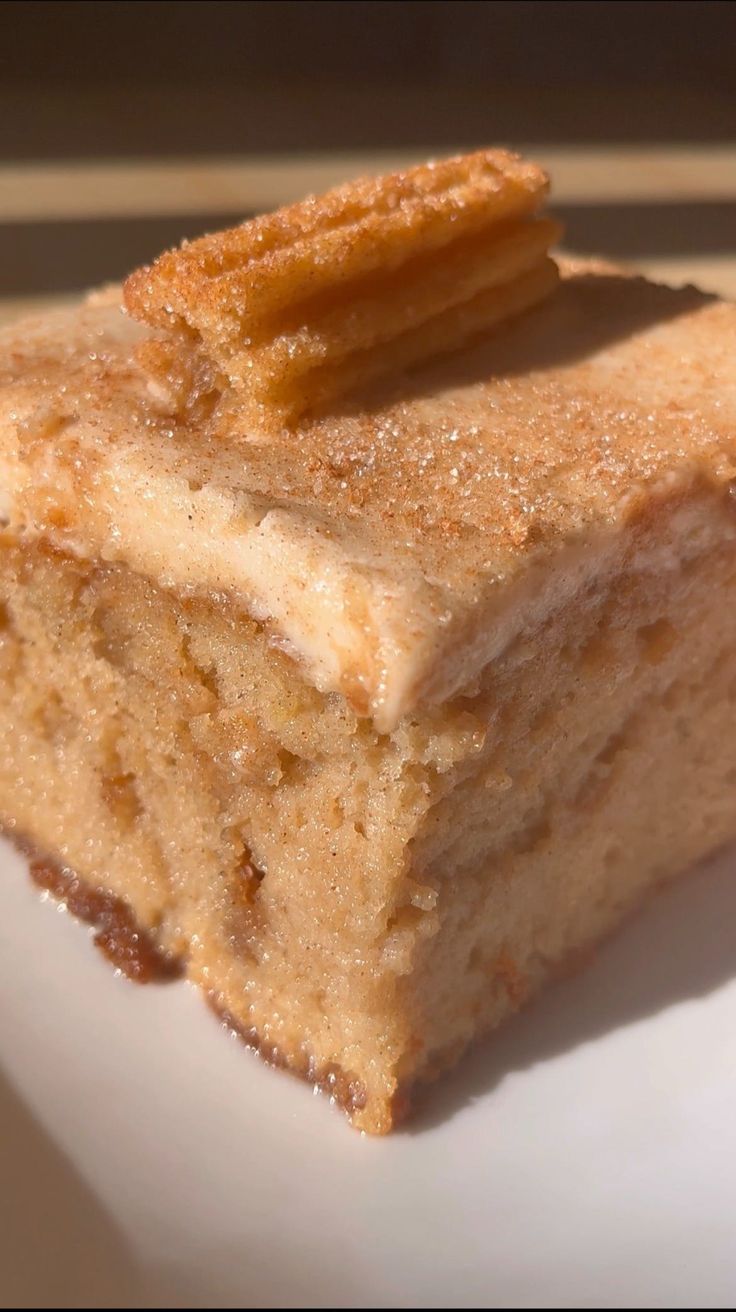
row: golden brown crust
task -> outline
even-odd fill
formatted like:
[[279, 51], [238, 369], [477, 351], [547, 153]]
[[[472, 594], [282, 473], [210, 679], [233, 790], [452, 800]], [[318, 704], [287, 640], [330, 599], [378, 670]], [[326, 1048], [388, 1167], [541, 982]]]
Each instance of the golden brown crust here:
[[[530, 219], [546, 193], [547, 179], [539, 168], [503, 151], [483, 151], [381, 178], [361, 180], [162, 255], [153, 266], [134, 273], [125, 285], [125, 304], [130, 313], [153, 327], [167, 329], [188, 364], [166, 363], [166, 347], [156, 359], [149, 348], [144, 364], [176, 406], [189, 405], [191, 393], [180, 385], [185, 374], [202, 374], [201, 357], [238, 393], [238, 404], [254, 427], [274, 430], [374, 376], [461, 345], [469, 335], [527, 305], [533, 285], [536, 299], [550, 288], [549, 265], [535, 283], [526, 276], [541, 267], [560, 230], [552, 221]], [[521, 277], [525, 292], [505, 294]]]
[[102, 888], [95, 887], [81, 878], [69, 866], [54, 858], [41, 854], [36, 846], [15, 831], [3, 826], [1, 831], [28, 860], [30, 877], [37, 886], [48, 893], [78, 919], [91, 926], [93, 930], [93, 942], [115, 969], [136, 983], [168, 982], [182, 977], [184, 971], [181, 959], [159, 945], [153, 932], [141, 924], [127, 901]]

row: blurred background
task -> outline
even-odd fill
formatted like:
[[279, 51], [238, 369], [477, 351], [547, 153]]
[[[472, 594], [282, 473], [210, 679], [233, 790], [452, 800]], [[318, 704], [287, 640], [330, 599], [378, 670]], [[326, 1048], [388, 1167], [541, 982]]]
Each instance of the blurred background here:
[[722, 256], [734, 253], [736, 238], [736, 4], [714, 0], [567, 0], [448, 0], [110, 0], [6, 2], [0, 4], [0, 285], [4, 298], [62, 292], [117, 275], [171, 243], [366, 168], [482, 143], [514, 144], [550, 162], [570, 247], [660, 263], [665, 271], [692, 256], [696, 272], [719, 270]]

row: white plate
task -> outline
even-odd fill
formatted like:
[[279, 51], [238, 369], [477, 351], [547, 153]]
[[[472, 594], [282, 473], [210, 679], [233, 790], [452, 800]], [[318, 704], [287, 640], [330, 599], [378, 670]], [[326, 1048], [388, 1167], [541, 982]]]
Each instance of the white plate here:
[[88, 932], [33, 891], [20, 859], [5, 846], [0, 851], [0, 1144], [0, 1303], [30, 1306], [507, 1306], [733, 1306], [736, 1284], [736, 859], [724, 857], [661, 896], [580, 975], [555, 987], [432, 1092], [408, 1129], [381, 1141], [359, 1136], [305, 1086], [267, 1068], [219, 1029], [195, 992], [184, 984], [140, 988], [118, 977], [85, 940]]

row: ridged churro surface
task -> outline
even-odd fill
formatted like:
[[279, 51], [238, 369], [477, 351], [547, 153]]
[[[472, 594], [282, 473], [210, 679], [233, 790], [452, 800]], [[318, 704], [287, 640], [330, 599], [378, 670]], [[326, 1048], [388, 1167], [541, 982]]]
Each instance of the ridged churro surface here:
[[552, 289], [557, 275], [546, 253], [561, 231], [552, 220], [532, 217], [546, 194], [547, 180], [541, 169], [505, 151], [483, 151], [375, 179], [362, 179], [220, 233], [209, 235], [164, 255], [127, 279], [124, 302], [132, 315], [166, 333], [140, 355], [145, 368], [172, 403], [189, 410], [233, 387], [246, 429], [274, 432], [372, 379], [450, 350], [520, 311]]

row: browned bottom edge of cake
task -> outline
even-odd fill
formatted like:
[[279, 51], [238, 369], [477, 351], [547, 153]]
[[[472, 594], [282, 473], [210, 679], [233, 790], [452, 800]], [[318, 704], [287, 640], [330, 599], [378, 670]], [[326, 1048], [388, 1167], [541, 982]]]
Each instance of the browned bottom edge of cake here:
[[[0, 826], [0, 834], [11, 842], [28, 863], [30, 877], [37, 886], [66, 908], [73, 916], [91, 927], [93, 942], [110, 964], [128, 979], [137, 984], [168, 983], [186, 976], [184, 959], [162, 949], [151, 932], [140, 925], [130, 905], [125, 899], [91, 885], [60, 861], [41, 853], [36, 844], [7, 826]], [[282, 1070], [302, 1080], [323, 1093], [350, 1118], [366, 1106], [366, 1092], [362, 1082], [336, 1063], [319, 1065], [303, 1051], [289, 1052], [263, 1040], [256, 1027], [243, 1025], [227, 1008], [216, 991], [204, 992], [205, 1001], [221, 1025], [272, 1068]], [[409, 1113], [411, 1102], [408, 1089], [401, 1088], [393, 1097], [390, 1129], [399, 1124]]]

